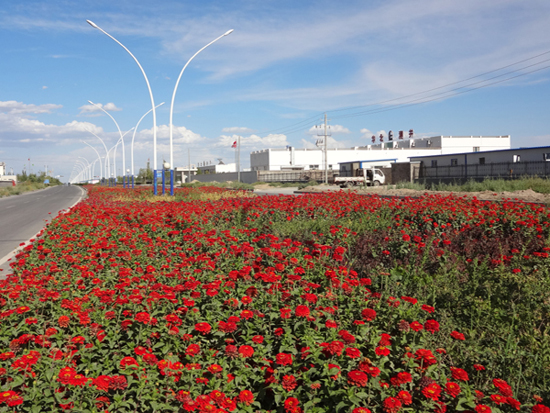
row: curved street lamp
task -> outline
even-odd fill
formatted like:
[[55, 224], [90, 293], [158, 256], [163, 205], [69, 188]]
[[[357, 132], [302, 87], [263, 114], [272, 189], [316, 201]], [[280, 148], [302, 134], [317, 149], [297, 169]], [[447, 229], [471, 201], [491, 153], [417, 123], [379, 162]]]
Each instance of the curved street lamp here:
[[[211, 45], [220, 39], [230, 34], [235, 30], [231, 29], [222, 35], [218, 37], [203, 47], [192, 56], [185, 65], [181, 71], [176, 82], [172, 97], [170, 110], [169, 131], [170, 162], [170, 195], [173, 196], [174, 194], [174, 175], [173, 144], [173, 125], [172, 121], [173, 117], [173, 110], [176, 93], [179, 83], [184, 71], [189, 64], [198, 54]], [[163, 194], [164, 192], [164, 186], [163, 188]]]
[[125, 46], [112, 36], [94, 23], [90, 20], [86, 20], [92, 27], [97, 29], [109, 37], [113, 40], [129, 53], [139, 67], [145, 79], [148, 89], [150, 97], [153, 115], [153, 150], [154, 172], [154, 180], [155, 184], [153, 186], [154, 190], [154, 194], [157, 195], [157, 187], [156, 183], [157, 175], [157, 134], [156, 136], [157, 129], [155, 105], [152, 91], [147, 77], [144, 70], [141, 65], [137, 59]]
[[[116, 126], [120, 136], [121, 142], [122, 140], [122, 154], [123, 170], [125, 170], [125, 148], [124, 144], [123, 135], [118, 124], [112, 115], [99, 105], [96, 104], [88, 100], [88, 102], [102, 111], [106, 114], [112, 119]], [[124, 174], [123, 177], [123, 188], [125, 188], [125, 183]], [[115, 171], [115, 177], [116, 175], [116, 169]]]
[[102, 162], [99, 153], [93, 146], [82, 140], [80, 141], [85, 144], [91, 148], [95, 151], [98, 157], [98, 159], [100, 163], [100, 183], [105, 176], [104, 174]]
[[[134, 142], [137, 130], [138, 130], [139, 125], [146, 115], [150, 113], [153, 109], [151, 109], [143, 115], [137, 123], [134, 129], [133, 138], [132, 136], [131, 153], [131, 165], [132, 185], [132, 189], [134, 189], [134, 179], [135, 175], [134, 170]], [[155, 107], [155, 109], [165, 104], [165, 102], [161, 103]]]
[[110, 164], [108, 156], [108, 151], [105, 142], [97, 135], [89, 130], [86, 131], [90, 132], [93, 135], [100, 140], [104, 147], [106, 153], [105, 157], [106, 161], [105, 166], [105, 178], [110, 177]]

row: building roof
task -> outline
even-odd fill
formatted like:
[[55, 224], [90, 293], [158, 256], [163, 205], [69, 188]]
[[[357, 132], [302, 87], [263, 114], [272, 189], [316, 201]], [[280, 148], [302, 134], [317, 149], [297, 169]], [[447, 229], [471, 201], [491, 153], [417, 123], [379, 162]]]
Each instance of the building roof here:
[[475, 154], [482, 154], [500, 152], [505, 152], [527, 150], [546, 149], [550, 150], [550, 146], [542, 146], [538, 147], [526, 147], [506, 149], [490, 150], [487, 151], [471, 152], [452, 153], [448, 154], [440, 154], [417, 156], [411, 156], [410, 159], [417, 158], [429, 158], [436, 157], [464, 155]]

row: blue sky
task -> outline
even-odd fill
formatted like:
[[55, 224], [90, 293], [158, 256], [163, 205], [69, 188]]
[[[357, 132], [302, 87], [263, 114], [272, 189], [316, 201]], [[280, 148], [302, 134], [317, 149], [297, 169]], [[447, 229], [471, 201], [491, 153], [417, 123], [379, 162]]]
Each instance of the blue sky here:
[[[511, 135], [513, 147], [550, 145], [550, 51], [550, 1], [494, 0], [485, 3], [478, 0], [295, 1], [279, 0], [204, 1], [82, 0], [3, 0], [0, 12], [0, 160], [19, 173], [30, 157], [34, 170], [53, 169], [55, 175], [69, 176], [78, 157], [97, 160], [95, 152], [80, 141], [86, 141], [104, 155], [103, 145], [90, 131], [102, 138], [110, 149], [120, 137], [113, 120], [87, 102], [99, 103], [115, 118], [123, 132], [131, 129], [152, 106], [146, 84], [137, 64], [117, 43], [85, 22], [88, 18], [125, 45], [140, 61], [150, 81], [156, 104], [167, 102], [157, 110], [158, 163], [169, 158], [168, 139], [170, 101], [179, 72], [195, 52], [231, 28], [235, 31], [206, 49], [193, 60], [181, 78], [174, 106], [174, 165], [185, 166], [189, 149], [192, 164], [221, 158], [227, 163], [234, 161], [233, 140], [242, 135], [241, 159], [247, 167], [250, 151], [272, 147], [313, 147], [317, 138], [312, 129], [327, 111], [332, 131], [331, 146], [346, 147], [368, 144], [373, 133], [414, 129], [417, 136], [444, 135]], [[153, 157], [152, 138], [153, 120], [150, 113], [137, 130], [134, 146], [136, 171]], [[126, 168], [130, 168], [131, 131], [125, 138]], [[122, 168], [121, 145], [117, 149], [117, 170]]]

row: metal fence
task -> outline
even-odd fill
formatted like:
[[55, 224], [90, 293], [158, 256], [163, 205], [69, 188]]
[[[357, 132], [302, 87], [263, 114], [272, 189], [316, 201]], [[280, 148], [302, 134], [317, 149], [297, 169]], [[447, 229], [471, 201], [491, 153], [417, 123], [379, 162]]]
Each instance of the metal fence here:
[[[306, 171], [291, 171], [287, 172], [283, 171], [279, 172], [267, 171], [258, 171], [258, 180], [265, 182], [308, 182], [312, 180], [319, 182], [324, 182], [325, 178], [325, 171], [315, 170], [310, 170]], [[328, 171], [328, 179], [330, 180], [334, 175], [334, 171]]]
[[487, 178], [516, 179], [525, 176], [529, 176], [550, 177], [550, 161], [537, 161], [535, 162], [510, 162], [446, 166], [436, 166], [434, 167], [422, 165], [420, 171], [418, 178], [421, 180], [435, 181], [433, 180], [447, 180], [451, 179], [460, 180], [467, 180], [471, 179], [478, 180]]

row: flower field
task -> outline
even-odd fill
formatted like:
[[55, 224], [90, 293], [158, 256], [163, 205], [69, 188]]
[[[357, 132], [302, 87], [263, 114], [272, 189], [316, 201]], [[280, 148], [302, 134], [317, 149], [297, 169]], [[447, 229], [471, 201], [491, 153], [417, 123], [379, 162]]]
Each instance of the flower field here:
[[389, 199], [345, 193], [260, 197], [213, 187], [178, 189], [175, 200], [151, 197], [150, 188], [125, 191], [116, 188], [90, 187], [88, 198], [51, 222], [39, 237], [16, 256], [7, 279], [0, 282], [0, 411], [49, 412], [354, 412], [513, 412], [550, 413], [550, 211], [542, 206], [509, 201], [495, 203], [452, 197], [425, 196], [419, 199]]

